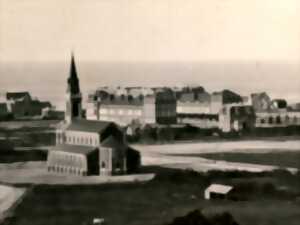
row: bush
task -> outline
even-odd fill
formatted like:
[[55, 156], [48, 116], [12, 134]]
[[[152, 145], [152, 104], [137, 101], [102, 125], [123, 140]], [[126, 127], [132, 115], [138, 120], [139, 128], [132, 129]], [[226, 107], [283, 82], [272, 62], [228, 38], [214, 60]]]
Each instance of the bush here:
[[215, 215], [210, 218], [205, 217], [200, 211], [201, 210], [195, 210], [185, 215], [187, 216], [179, 217], [175, 218], [172, 223], [168, 224], [171, 225], [238, 225], [238, 223], [236, 222], [231, 214], [227, 212], [223, 212], [225, 213]]

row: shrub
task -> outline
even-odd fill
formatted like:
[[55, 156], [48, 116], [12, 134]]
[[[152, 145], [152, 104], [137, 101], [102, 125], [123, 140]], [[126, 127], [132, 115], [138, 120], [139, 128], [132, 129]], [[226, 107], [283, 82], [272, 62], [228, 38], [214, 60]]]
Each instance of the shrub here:
[[200, 210], [195, 210], [185, 215], [187, 216], [179, 217], [175, 218], [172, 223], [168, 224], [171, 225], [238, 225], [238, 224], [230, 213], [226, 212], [212, 216], [213, 217], [208, 218], [203, 215]]

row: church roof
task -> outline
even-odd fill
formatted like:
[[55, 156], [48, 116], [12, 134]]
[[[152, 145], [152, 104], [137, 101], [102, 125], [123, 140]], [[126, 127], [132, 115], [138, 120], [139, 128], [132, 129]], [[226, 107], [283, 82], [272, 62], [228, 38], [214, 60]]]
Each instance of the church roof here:
[[120, 148], [124, 147], [123, 143], [122, 143], [113, 136], [110, 136], [104, 140], [101, 144], [101, 146], [111, 148]]
[[93, 152], [98, 149], [95, 147], [87, 146], [77, 145], [73, 145], [59, 144], [61, 145], [57, 145], [51, 148], [50, 152], [53, 151], [59, 151], [73, 153], [78, 154], [82, 154], [87, 155]]
[[101, 133], [107, 129], [107, 128], [113, 124], [114, 123], [103, 121], [97, 121], [81, 119], [77, 119], [79, 120], [74, 120], [71, 124], [67, 126], [66, 130], [75, 131], [79, 131], [95, 133]]

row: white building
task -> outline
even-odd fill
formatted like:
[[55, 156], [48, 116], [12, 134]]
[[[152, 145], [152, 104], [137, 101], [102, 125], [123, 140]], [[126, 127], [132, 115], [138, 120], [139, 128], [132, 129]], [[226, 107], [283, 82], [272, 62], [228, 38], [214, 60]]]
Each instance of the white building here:
[[214, 198], [219, 198], [224, 199], [229, 193], [229, 192], [233, 190], [233, 187], [231, 186], [219, 184], [212, 184], [207, 188], [205, 189], [204, 194], [204, 198], [207, 200]]

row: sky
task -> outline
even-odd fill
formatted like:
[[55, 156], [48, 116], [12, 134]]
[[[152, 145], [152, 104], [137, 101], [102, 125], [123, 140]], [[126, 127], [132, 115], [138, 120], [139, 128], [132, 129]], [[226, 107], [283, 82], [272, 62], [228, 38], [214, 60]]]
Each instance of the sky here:
[[[151, 84], [164, 83], [198, 83], [211, 89], [224, 87], [243, 92], [252, 92], [267, 89], [276, 97], [282, 94], [293, 101], [300, 101], [300, 0], [294, 0], [149, 0], [7, 0], [0, 0], [0, 81], [3, 85], [0, 89], [30, 89], [39, 94], [40, 87], [36, 81], [48, 79], [51, 71], [51, 84], [64, 81], [67, 76], [71, 51], [74, 52], [81, 77], [86, 88], [98, 83], [123, 84], [136, 82]], [[49, 65], [54, 65], [60, 63], [59, 69], [49, 69]], [[88, 67], [92, 62], [98, 66]]]
[[111, 61], [209, 61], [215, 60], [222, 61], [251, 60], [300, 62], [300, 0], [190, 0], [186, 1], [180, 0], [53, 0], [0, 0], [0, 15], [1, 29], [0, 44], [1, 60], [8, 61], [36, 61], [63, 60], [69, 57], [72, 48], [80, 60]]

